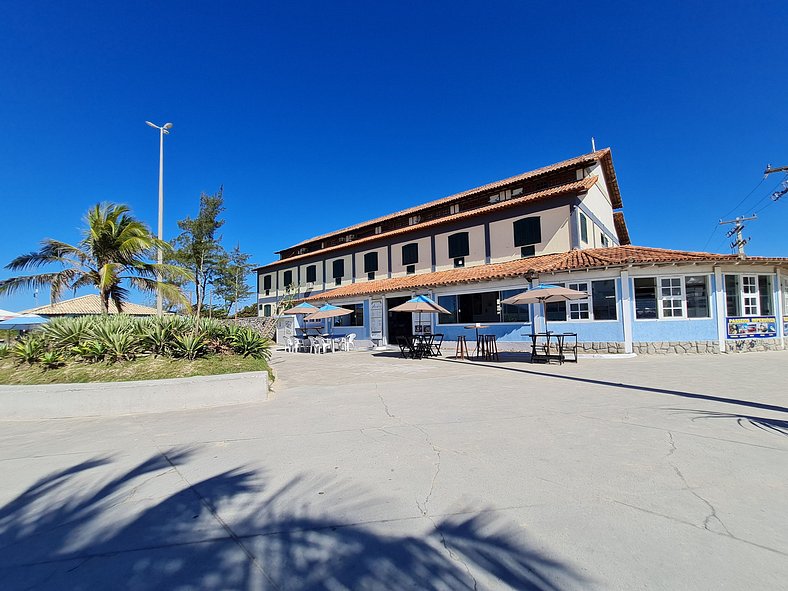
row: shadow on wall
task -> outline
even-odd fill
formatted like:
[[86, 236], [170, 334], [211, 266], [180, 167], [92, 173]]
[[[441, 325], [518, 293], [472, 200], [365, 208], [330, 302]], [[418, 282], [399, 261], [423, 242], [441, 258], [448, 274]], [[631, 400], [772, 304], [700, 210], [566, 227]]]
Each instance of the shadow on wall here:
[[[297, 478], [277, 490], [269, 490], [263, 474], [241, 469], [226, 471], [188, 486], [177, 469], [191, 455], [188, 450], [173, 450], [151, 458], [123, 474], [115, 475], [109, 458], [97, 458], [46, 476], [0, 508], [0, 575], [3, 589], [302, 589], [475, 589], [479, 580], [518, 589], [555, 590], [566, 586], [583, 587], [582, 579], [564, 565], [547, 558], [526, 544], [522, 531], [483, 512], [448, 518], [425, 518], [425, 534], [418, 537], [377, 531], [372, 527], [318, 515], [312, 503], [321, 489], [316, 479]], [[351, 483], [322, 482], [339, 501], [330, 505], [344, 515], [375, 500]], [[180, 491], [162, 498], [151, 497], [153, 492], [168, 482]], [[385, 530], [397, 529], [392, 523]]]

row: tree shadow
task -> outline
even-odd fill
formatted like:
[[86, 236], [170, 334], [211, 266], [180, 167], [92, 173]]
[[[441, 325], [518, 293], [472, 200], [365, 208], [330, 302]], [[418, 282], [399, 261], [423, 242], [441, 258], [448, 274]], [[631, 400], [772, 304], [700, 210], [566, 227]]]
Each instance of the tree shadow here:
[[[193, 453], [186, 448], [155, 455], [121, 474], [112, 473], [112, 459], [104, 457], [85, 461], [40, 479], [0, 508], [0, 574], [3, 589], [358, 589], [472, 589], [492, 586], [549, 591], [583, 586], [584, 579], [566, 565], [548, 557], [528, 544], [522, 530], [496, 516], [492, 511], [472, 512], [446, 517], [428, 517], [361, 524], [322, 511], [314, 502], [316, 492], [322, 485], [344, 501], [329, 505], [347, 516], [376, 500], [352, 482], [339, 482], [301, 476], [274, 490], [263, 473], [242, 469], [227, 470], [189, 485], [178, 470]], [[423, 526], [423, 535], [414, 536], [414, 519]], [[157, 490], [176, 491], [157, 496]]]
[[691, 421], [714, 419], [722, 419], [730, 421], [734, 421], [741, 427], [747, 429], [753, 427], [774, 434], [784, 436], [788, 436], [788, 420], [784, 420], [767, 417], [762, 417], [733, 413], [726, 413], [711, 411], [680, 409], [668, 409], [681, 413], [695, 413], [696, 416], [692, 417]]

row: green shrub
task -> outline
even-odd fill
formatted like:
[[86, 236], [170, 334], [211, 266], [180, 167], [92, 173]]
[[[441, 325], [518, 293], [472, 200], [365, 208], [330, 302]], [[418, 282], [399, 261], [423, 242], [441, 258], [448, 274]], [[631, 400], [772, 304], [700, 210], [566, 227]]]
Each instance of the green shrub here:
[[60, 352], [56, 351], [47, 351], [41, 355], [40, 360], [42, 366], [46, 369], [53, 369], [61, 366], [64, 364], [62, 356]]
[[140, 337], [140, 344], [143, 351], [147, 351], [157, 356], [166, 355], [172, 348], [173, 335], [169, 324], [161, 322], [153, 322], [146, 326]]
[[49, 345], [53, 349], [57, 351], [70, 351], [72, 347], [76, 346], [88, 336], [94, 322], [94, 319], [87, 317], [76, 317], [72, 318], [64, 318], [54, 319], [43, 325], [41, 333], [43, 338]]
[[207, 352], [207, 342], [205, 338], [200, 332], [196, 334], [187, 334], [176, 336], [173, 343], [173, 354], [177, 357], [182, 357], [191, 360], [204, 356]]
[[270, 344], [270, 340], [264, 337], [249, 327], [239, 328], [233, 339], [233, 347], [235, 352], [245, 357], [250, 357], [267, 360], [271, 357]]
[[8, 357], [11, 353], [11, 349], [8, 345], [2, 344], [0, 344], [0, 359], [2, 359]]
[[138, 342], [136, 336], [126, 330], [120, 330], [120, 331], [108, 334], [101, 341], [106, 348], [106, 353], [105, 358], [111, 362], [125, 361], [134, 359], [138, 350]]
[[13, 353], [18, 362], [32, 364], [38, 362], [46, 350], [43, 341], [37, 335], [28, 335], [14, 346]]
[[71, 348], [71, 353], [79, 357], [88, 362], [98, 362], [104, 360], [107, 353], [107, 348], [103, 342], [96, 340], [84, 342]]

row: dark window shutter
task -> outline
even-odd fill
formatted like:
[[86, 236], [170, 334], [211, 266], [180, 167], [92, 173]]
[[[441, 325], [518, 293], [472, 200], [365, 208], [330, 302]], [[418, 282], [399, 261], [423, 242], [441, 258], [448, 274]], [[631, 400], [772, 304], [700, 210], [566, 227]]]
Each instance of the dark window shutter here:
[[283, 274], [283, 282], [285, 287], [291, 286], [293, 282], [292, 277], [293, 276], [292, 271], [285, 271]]
[[537, 244], [542, 241], [541, 234], [540, 217], [530, 217], [518, 220], [513, 223], [514, 233], [514, 246], [523, 246]]
[[270, 290], [272, 286], [272, 276], [270, 275], [265, 275], [263, 279], [263, 286], [264, 290]]
[[469, 256], [469, 236], [468, 232], [463, 232], [459, 233], [453, 234], [448, 237], [448, 253], [449, 258], [453, 259], [461, 257]]
[[374, 272], [378, 271], [378, 252], [371, 252], [364, 255], [364, 272], [367, 273]]
[[334, 261], [333, 260], [332, 270], [333, 268], [333, 273], [332, 277], [336, 279], [344, 276], [344, 259], [339, 259]]
[[412, 265], [418, 263], [418, 243], [413, 243], [402, 246], [402, 265]]
[[311, 265], [306, 268], [306, 280], [308, 283], [312, 283], [316, 282], [316, 267], [315, 265]]

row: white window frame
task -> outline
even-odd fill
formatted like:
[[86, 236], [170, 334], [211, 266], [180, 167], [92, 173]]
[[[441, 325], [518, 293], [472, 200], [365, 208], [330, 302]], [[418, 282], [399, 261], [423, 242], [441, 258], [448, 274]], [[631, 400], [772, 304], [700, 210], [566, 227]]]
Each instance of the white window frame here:
[[[740, 286], [739, 293], [740, 309], [744, 317], [760, 316], [760, 302], [759, 279], [759, 275], [740, 275]], [[751, 280], [753, 284], [754, 291], [748, 291], [745, 289], [746, 285]], [[754, 305], [746, 302], [750, 299], [754, 299]], [[750, 310], [755, 309], [748, 312], [748, 307]]]
[[[658, 292], [657, 296], [660, 319], [687, 319], [686, 305], [685, 282], [685, 276], [663, 276], [658, 278], [657, 286]], [[666, 314], [666, 310], [670, 310], [671, 314]], [[666, 294], [663, 290], [671, 290]], [[668, 281], [668, 286], [662, 283]], [[679, 307], [674, 305], [678, 301]], [[678, 280], [678, 285], [674, 284]]]
[[[549, 320], [548, 323], [553, 322], [561, 322], [584, 323], [590, 322], [597, 323], [619, 323], [621, 318], [613, 319], [598, 320], [594, 318], [593, 309], [593, 288], [592, 283], [600, 281], [607, 281], [612, 280], [614, 283], [615, 295], [617, 302], [617, 316], [620, 316], [620, 310], [618, 304], [619, 292], [615, 277], [600, 277], [581, 281], [573, 280], [567, 280], [555, 283], [555, 285], [564, 286], [570, 289], [575, 289], [579, 291], [585, 291], [588, 295], [586, 299], [570, 300], [565, 302], [566, 313], [565, 320]], [[587, 304], [588, 318], [572, 318], [572, 304]], [[587, 289], [580, 289], [580, 285], [585, 285]], [[544, 312], [546, 316], [546, 308]]]
[[[657, 318], [633, 318], [637, 322], [676, 321], [689, 320], [693, 321], [702, 320], [707, 320], [712, 318], [712, 310], [710, 304], [708, 307], [709, 311], [709, 315], [705, 317], [698, 317], [688, 318], [686, 291], [686, 279], [690, 276], [698, 277], [702, 276], [706, 278], [707, 302], [711, 295], [711, 288], [710, 277], [708, 273], [696, 273], [692, 274], [672, 275], [639, 275], [632, 277], [632, 287], [633, 291], [632, 302], [633, 306], [635, 305], [634, 294], [634, 278], [654, 278], [656, 282], [656, 296]], [[675, 300], [678, 296], [672, 295], [662, 296], [662, 279], [680, 279], [681, 297], [681, 316], [665, 316], [663, 312], [663, 300]]]
[[[567, 321], [571, 322], [593, 320], [593, 312], [591, 304], [590, 281], [585, 281], [581, 282], [566, 282], [567, 288], [588, 293], [588, 297], [584, 299], [572, 300], [567, 302]], [[574, 313], [581, 315], [585, 312], [585, 317], [580, 316], [576, 318], [572, 317]]]

